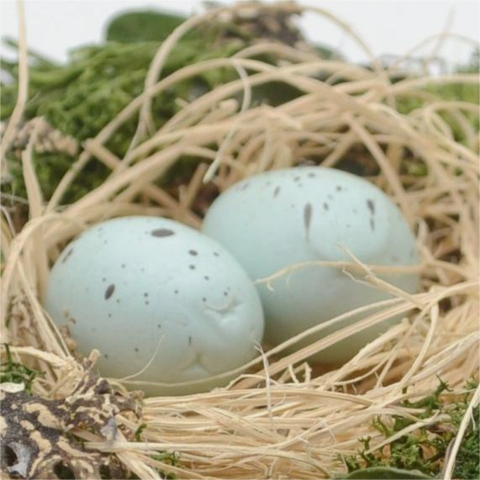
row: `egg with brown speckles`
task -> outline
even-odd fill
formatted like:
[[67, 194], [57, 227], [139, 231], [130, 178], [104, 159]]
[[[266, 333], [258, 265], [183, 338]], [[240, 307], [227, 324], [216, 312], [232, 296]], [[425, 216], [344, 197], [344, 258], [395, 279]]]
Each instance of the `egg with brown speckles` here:
[[[312, 327], [360, 307], [393, 297], [388, 294], [354, 279], [342, 269], [317, 264], [323, 262], [353, 261], [346, 251], [352, 253], [365, 264], [389, 266], [411, 266], [420, 263], [414, 235], [400, 210], [386, 194], [367, 180], [339, 170], [317, 167], [301, 167], [268, 172], [249, 178], [229, 188], [213, 203], [204, 220], [203, 232], [220, 243], [231, 252], [257, 284], [266, 317], [266, 342], [276, 345]], [[324, 363], [340, 363], [346, 361], [399, 318], [394, 318], [348, 338], [332, 347], [318, 353], [312, 360]], [[418, 269], [410, 272], [379, 274], [381, 278], [410, 293], [418, 292], [420, 282]], [[277, 273], [299, 265], [303, 265], [275, 278], [268, 284], [260, 281]], [[317, 339], [338, 330], [338, 325], [323, 330]]]
[[50, 276], [45, 303], [46, 309], [57, 324], [68, 324], [81, 353], [88, 355], [94, 347], [102, 353], [97, 366], [102, 375], [119, 379], [130, 377], [123, 383], [132, 388], [143, 389], [148, 394], [178, 394], [206, 390], [226, 384], [231, 378], [224, 374], [249, 362], [256, 354], [255, 348], [262, 340], [264, 325], [261, 303], [255, 287], [239, 263], [217, 242], [186, 226], [171, 220], [152, 217], [126, 217], [107, 221], [90, 228], [66, 247], [56, 262]]

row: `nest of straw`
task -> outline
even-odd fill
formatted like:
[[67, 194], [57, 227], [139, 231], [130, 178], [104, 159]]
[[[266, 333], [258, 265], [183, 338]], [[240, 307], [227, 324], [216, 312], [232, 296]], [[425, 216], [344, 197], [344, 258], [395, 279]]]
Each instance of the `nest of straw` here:
[[[421, 255], [422, 290], [410, 296], [377, 279], [374, 266], [362, 265], [366, 280], [392, 292], [396, 298], [383, 302], [380, 308], [363, 307], [364, 319], [290, 354], [283, 354], [286, 344], [261, 354], [228, 388], [188, 396], [145, 398], [140, 420], [123, 414], [116, 417], [123, 434], [113, 443], [91, 433], [85, 437], [87, 449], [118, 454], [119, 460], [140, 478], [160, 478], [157, 468], [165, 468], [181, 477], [193, 478], [320, 478], [345, 472], [338, 455], [356, 453], [359, 437], [371, 436], [372, 451], [388, 443], [370, 425], [377, 415], [416, 415], [400, 402], [435, 390], [438, 375], [454, 389], [461, 389], [466, 379], [478, 375], [478, 318], [479, 136], [466, 117], [479, 112], [476, 104], [440, 100], [425, 90], [429, 84], [478, 83], [478, 75], [425, 76], [392, 82], [403, 60], [387, 70], [375, 61], [367, 46], [348, 26], [321, 9], [287, 4], [274, 7], [299, 12], [311, 9], [341, 26], [372, 59], [372, 70], [337, 60], [320, 60], [317, 56], [275, 43], [260, 43], [232, 57], [196, 63], [162, 79], [162, 65], [182, 34], [227, 11], [223, 8], [189, 20], [176, 30], [160, 48], [146, 78], [144, 92], [93, 138], [83, 143], [78, 158], [46, 204], [31, 161], [42, 130], [42, 119], [34, 124], [22, 158], [31, 218], [20, 231], [15, 231], [6, 214], [2, 219], [4, 265], [1, 304], [1, 334], [17, 360], [47, 372], [34, 385], [35, 392], [52, 399], [68, 394], [84, 373], [84, 367], [70, 352], [67, 339], [47, 316], [41, 304], [51, 265], [68, 241], [93, 224], [112, 217], [139, 214], [167, 216], [197, 228], [201, 222], [198, 204], [208, 205], [213, 187], [220, 192], [241, 179], [263, 171], [290, 167], [314, 156], [323, 167], [335, 167], [346, 157], [366, 160], [375, 166], [369, 179], [392, 197], [416, 231]], [[151, 100], [176, 82], [214, 68], [233, 68], [239, 79], [219, 87], [186, 105], [158, 131], [152, 131]], [[370, 344], [345, 365], [326, 371], [311, 368], [305, 360], [311, 355], [394, 314], [404, 314], [404, 320]], [[111, 169], [110, 178], [75, 203], [59, 207], [63, 194], [93, 156]], [[274, 81], [292, 85], [303, 93], [299, 98], [275, 107], [250, 103], [252, 87]], [[155, 183], [185, 154], [199, 159], [194, 175], [175, 189], [161, 188]], [[112, 154], [105, 145], [128, 118], [139, 117], [137, 134], [125, 159]], [[24, 39], [21, 51], [22, 84], [17, 106], [4, 135], [1, 152], [8, 150], [25, 106], [28, 77]], [[451, 477], [461, 439], [468, 425], [468, 417], [462, 424], [445, 468], [445, 478]], [[406, 98], [421, 99], [421, 106], [406, 116], [399, 113], [396, 102]], [[170, 450], [180, 453], [181, 465], [166, 465], [151, 453]], [[282, 60], [277, 67], [251, 58], [266, 51]], [[426, 175], [414, 175], [403, 168], [405, 160], [424, 167]], [[464, 142], [459, 143], [444, 114], [454, 117]], [[146, 424], [140, 441], [132, 441], [127, 432], [135, 432], [140, 424]], [[296, 343], [323, 329], [319, 326], [288, 342]], [[324, 82], [315, 77], [318, 71], [328, 75]], [[339, 323], [358, 310], [331, 321]], [[469, 407], [478, 403], [478, 390]], [[417, 425], [435, 421], [423, 418]]]

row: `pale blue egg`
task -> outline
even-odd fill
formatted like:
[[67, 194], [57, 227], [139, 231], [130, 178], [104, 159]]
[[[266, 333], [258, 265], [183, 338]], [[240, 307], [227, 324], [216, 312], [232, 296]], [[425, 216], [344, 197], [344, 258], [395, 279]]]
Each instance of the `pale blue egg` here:
[[[125, 217], [104, 222], [89, 229], [65, 248], [51, 272], [45, 304], [47, 310], [58, 325], [68, 323], [81, 353], [87, 355], [96, 347], [102, 354], [97, 367], [104, 376], [122, 378], [139, 372], [151, 361], [150, 365], [135, 381], [158, 382], [169, 384], [206, 380], [192, 388], [168, 389], [169, 393], [203, 390], [226, 383], [228, 379], [210, 382], [211, 377], [242, 366], [256, 355], [255, 345], [262, 341], [264, 322], [260, 299], [250, 279], [236, 260], [217, 242], [186, 226], [172, 220], [150, 217]], [[138, 385], [151, 393], [161, 393], [165, 390]]]
[[[303, 167], [268, 172], [247, 179], [228, 189], [211, 206], [204, 221], [203, 232], [220, 243], [234, 255], [254, 281], [269, 277], [279, 271], [305, 262], [326, 261], [352, 261], [345, 248], [366, 264], [393, 266], [419, 264], [419, 258], [415, 238], [400, 210], [385, 193], [367, 180], [339, 170], [314, 167]], [[311, 327], [359, 307], [393, 297], [372, 287], [355, 281], [341, 269], [323, 266], [312, 265], [298, 269], [271, 282], [271, 289], [264, 283], [257, 286], [263, 304], [266, 320], [266, 342], [276, 345]], [[354, 355], [363, 346], [378, 336], [396, 318], [349, 338], [316, 356], [314, 360], [329, 363], [342, 362]], [[383, 279], [410, 293], [418, 292], [420, 282], [419, 273], [381, 274]], [[326, 329], [320, 336], [330, 333], [340, 327]]]

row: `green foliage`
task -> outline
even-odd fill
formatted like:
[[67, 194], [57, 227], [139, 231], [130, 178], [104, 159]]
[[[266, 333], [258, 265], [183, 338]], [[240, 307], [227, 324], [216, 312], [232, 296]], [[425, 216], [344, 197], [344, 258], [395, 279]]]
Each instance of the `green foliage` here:
[[155, 10], [146, 10], [142, 11], [135, 11], [122, 13], [112, 19], [108, 25], [106, 32], [106, 41], [125, 42], [123, 43], [152, 41], [161, 42], [165, 40], [171, 32], [185, 21], [186, 17], [168, 13]]
[[[160, 46], [159, 42], [145, 42], [128, 43], [111, 41], [103, 44], [78, 48], [71, 53], [69, 60], [64, 66], [47, 61], [35, 54], [29, 55], [30, 71], [29, 98], [26, 110], [26, 120], [42, 115], [51, 126], [81, 142], [95, 136], [135, 98], [143, 92], [145, 78], [152, 59]], [[222, 43], [216, 42], [217, 29], [213, 26], [202, 32], [202, 37], [182, 39], [168, 58], [164, 67], [163, 76], [168, 75], [183, 67], [200, 61], [232, 55], [245, 45], [234, 39]], [[177, 99], [191, 101], [201, 92], [208, 90], [238, 75], [233, 69], [217, 69], [187, 80], [167, 90], [155, 98], [153, 104], [154, 120], [158, 129], [179, 110]], [[46, 199], [50, 198], [59, 181], [72, 164], [75, 159], [63, 153], [37, 153], [33, 161]], [[63, 200], [66, 204], [75, 201], [107, 178], [110, 169], [94, 159], [79, 176]], [[18, 87], [18, 65], [13, 62], [2, 62], [2, 72], [8, 79], [2, 82], [1, 113], [2, 120], [8, 119], [14, 109]], [[17, 153], [13, 151], [8, 156], [10, 181], [2, 183], [2, 192], [21, 197], [26, 195], [20, 160]], [[135, 132], [138, 118], [134, 117], [123, 125], [107, 144], [108, 149], [121, 158], [125, 155]]]
[[[462, 442], [462, 445], [458, 453], [453, 478], [458, 479], [480, 479], [480, 409], [478, 405], [473, 409], [472, 416], [472, 421], [470, 421], [468, 428]], [[471, 395], [466, 395], [450, 407], [449, 414], [451, 415], [454, 426], [458, 429], [469, 403]], [[475, 391], [478, 387], [478, 381], [474, 379], [467, 382], [466, 389], [470, 391]]]
[[[471, 379], [466, 386], [467, 393], [451, 403], [446, 403], [443, 394], [449, 390], [448, 385], [442, 381], [433, 393], [415, 402], [404, 401], [403, 405], [408, 408], [423, 409], [423, 413], [417, 414], [418, 419], [426, 419], [437, 413], [447, 415], [448, 420], [422, 427], [401, 436], [380, 450], [369, 453], [371, 437], [358, 439], [363, 446], [357, 455], [341, 458], [350, 474], [345, 478], [432, 478], [440, 473], [450, 444], [454, 439], [466, 411], [473, 392], [479, 383]], [[479, 478], [479, 419], [478, 405], [474, 410], [475, 421], [471, 423], [465, 436], [457, 459], [454, 479], [472, 479]], [[386, 438], [391, 437], [414, 423], [414, 420], [394, 415], [388, 423], [377, 416], [371, 425]], [[380, 477], [381, 474], [394, 476]], [[411, 476], [404, 476], [407, 471]]]
[[[113, 42], [100, 45], [83, 47], [73, 51], [67, 65], [53, 66], [47, 71], [38, 68], [33, 60], [30, 69], [30, 98], [26, 111], [27, 119], [43, 115], [51, 125], [81, 141], [94, 136], [139, 94], [143, 91], [145, 77], [151, 61], [161, 44], [153, 42], [127, 44]], [[187, 42], [179, 45], [166, 62], [163, 75], [169, 75], [181, 67], [195, 62], [223, 56], [229, 56], [237, 51], [238, 47], [227, 45], [215, 49], [207, 50], [196, 42]], [[177, 97], [189, 100], [199, 82], [211, 88], [224, 80], [225, 72], [216, 71], [192, 80], [161, 96], [154, 106], [161, 124], [179, 109], [174, 103]], [[8, 118], [13, 111], [18, 79], [18, 66], [10, 69], [14, 82], [3, 86], [1, 119]], [[118, 153], [126, 148], [126, 140], [117, 138], [113, 146]], [[122, 132], [122, 136], [132, 133], [128, 130]]]
[[456, 466], [453, 477], [457, 479], [480, 479], [480, 461], [479, 457], [480, 447], [480, 432], [478, 427], [480, 420], [480, 412], [478, 407], [476, 407], [473, 412], [474, 421], [476, 425], [475, 429], [472, 422], [462, 442], [462, 447], [459, 452], [456, 459]]
[[[161, 43], [182, 21], [182, 17], [151, 11], [140, 11], [118, 15], [107, 27], [107, 43], [84, 46], [71, 51], [67, 64], [57, 64], [33, 52], [29, 53], [29, 99], [26, 110], [26, 120], [42, 115], [51, 126], [81, 142], [94, 137], [134, 99], [143, 92], [145, 79], [151, 62]], [[195, 30], [181, 39], [167, 58], [162, 73], [164, 77], [183, 67], [206, 60], [231, 56], [254, 40], [232, 24], [222, 25], [211, 22], [200, 30]], [[179, 99], [189, 102], [205, 92], [238, 77], [238, 73], [230, 68], [218, 68], [176, 84], [155, 97], [152, 108], [155, 127], [159, 128], [180, 110]], [[34, 164], [45, 198], [49, 199], [63, 176], [71, 166], [75, 158], [64, 153], [35, 152]], [[63, 199], [63, 203], [74, 202], [103, 182], [111, 171], [94, 158], [76, 178]], [[14, 110], [18, 86], [18, 63], [2, 61], [2, 91], [0, 117], [6, 121]], [[26, 194], [19, 153], [14, 151], [7, 155], [10, 178], [2, 183], [2, 193], [24, 198]], [[279, 83], [273, 83], [255, 88], [254, 101], [262, 101], [267, 98], [272, 105], [298, 96], [298, 90]], [[138, 117], [134, 116], [117, 131], [106, 145], [118, 158], [123, 158], [136, 131]], [[16, 48], [14, 41], [8, 41], [9, 45]]]
[[[152, 459], [171, 465], [176, 467], [180, 465], [179, 460], [179, 456], [177, 452], [163, 452], [156, 454], [152, 455]], [[171, 472], [158, 471], [162, 478], [169, 480], [175, 480], [179, 478]]]
[[[35, 154], [34, 163], [36, 171], [45, 199], [50, 199], [54, 191], [60, 180], [70, 167], [74, 161], [73, 157], [65, 153], [44, 152]], [[67, 192], [63, 200], [67, 204], [80, 198], [94, 188], [102, 184], [103, 180], [107, 177], [110, 170], [99, 161], [93, 159], [84, 169], [82, 173]], [[15, 154], [9, 153], [6, 158], [8, 162], [9, 168], [10, 181], [4, 181], [1, 186], [2, 193], [5, 194], [3, 202], [4, 206], [13, 206], [16, 202], [8, 200], [9, 195], [17, 197], [26, 198], [26, 191], [23, 176], [22, 166], [20, 158]]]
[[[176, 467], [180, 465], [179, 460], [179, 456], [177, 452], [161, 452], [152, 455], [151, 458], [154, 460], [159, 461], [166, 464], [171, 465]], [[147, 428], [147, 424], [142, 422], [137, 429], [134, 436], [135, 441], [139, 442], [143, 441], [142, 436], [143, 431]], [[158, 470], [160, 477], [169, 480], [176, 480], [178, 477], [171, 472]]]
[[135, 433], [135, 441], [139, 442], [142, 441], [142, 434], [145, 429], [147, 426], [147, 424], [143, 423], [137, 428], [137, 429]]
[[11, 353], [9, 344], [3, 344], [6, 351], [7, 360], [1, 362], [0, 369], [0, 383], [6, 382], [24, 384], [27, 391], [31, 392], [33, 383], [36, 377], [40, 375], [44, 375], [44, 373], [27, 367], [20, 363], [14, 361]]
[[[435, 97], [439, 100], [448, 101], [461, 101], [476, 104], [480, 104], [480, 84], [466, 83], [437, 84], [433, 83], [424, 88], [425, 92]], [[452, 129], [456, 141], [460, 143], [465, 143], [466, 139], [456, 117], [450, 113], [445, 111], [441, 111], [440, 116]], [[405, 97], [400, 99], [397, 104], [399, 112], [403, 114], [409, 114], [423, 105], [425, 102], [418, 98]], [[455, 71], [460, 74], [465, 73], [479, 73], [479, 52], [477, 49], [472, 55], [469, 63], [464, 65], [458, 65]], [[480, 128], [479, 115], [472, 112], [463, 111], [463, 115], [472, 126], [475, 132]]]

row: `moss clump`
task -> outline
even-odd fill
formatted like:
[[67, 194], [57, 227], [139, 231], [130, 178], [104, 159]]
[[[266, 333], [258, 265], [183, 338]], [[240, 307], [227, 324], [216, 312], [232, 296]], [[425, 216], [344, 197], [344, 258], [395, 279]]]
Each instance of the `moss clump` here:
[[[431, 418], [435, 414], [442, 414], [448, 416], [446, 420], [420, 428], [410, 433], [401, 436], [380, 450], [370, 452], [371, 437], [358, 439], [364, 445], [357, 455], [341, 458], [349, 472], [348, 478], [361, 478], [355, 472], [362, 472], [362, 478], [378, 478], [377, 473], [386, 469], [392, 469], [392, 475], [400, 474], [394, 470], [406, 473], [413, 472], [414, 477], [391, 476], [386, 478], [432, 478], [439, 474], [442, 470], [449, 446], [454, 439], [465, 414], [474, 391], [478, 387], [478, 382], [472, 380], [467, 383], [466, 387], [467, 393], [461, 396], [451, 403], [446, 403], [443, 393], [448, 390], [448, 385], [441, 381], [437, 389], [430, 395], [416, 402], [404, 401], [403, 405], [410, 408], [423, 409], [422, 413], [416, 416], [421, 419]], [[454, 478], [459, 479], [479, 479], [480, 450], [479, 439], [479, 409], [477, 405], [474, 410], [474, 421], [470, 424], [457, 457]], [[377, 418], [372, 422], [373, 427], [386, 438], [391, 437], [415, 422], [405, 417], [393, 416], [389, 425], [384, 420]]]
[[[80, 142], [94, 137], [134, 99], [143, 92], [145, 79], [152, 60], [162, 43], [186, 18], [159, 11], [124, 12], [113, 19], [106, 27], [106, 41], [98, 45], [83, 46], [72, 51], [66, 64], [55, 63], [34, 52], [29, 52], [29, 99], [25, 113], [26, 120], [41, 116], [54, 128]], [[270, 9], [251, 21], [234, 17], [230, 21], [210, 22], [189, 32], [179, 40], [165, 62], [162, 75], [167, 76], [181, 68], [209, 59], [229, 57], [263, 37], [291, 44], [303, 39], [299, 30], [287, 20], [292, 15], [279, 10], [277, 15]], [[221, 84], [238, 77], [238, 73], [233, 69], [219, 68], [178, 83], [155, 98], [152, 109], [155, 127], [159, 128], [180, 109], [178, 100], [189, 101]], [[50, 198], [60, 180], [75, 160], [73, 154], [37, 152], [34, 161], [46, 199]], [[80, 173], [64, 198], [63, 203], [73, 202], [104, 181], [110, 170], [94, 158], [88, 167]], [[18, 63], [2, 61], [2, 91], [0, 117], [7, 121], [14, 110], [18, 88]], [[18, 153], [11, 151], [7, 157], [10, 175], [2, 184], [2, 193], [24, 198], [26, 194]], [[134, 117], [123, 125], [107, 143], [107, 148], [120, 158], [124, 156], [135, 133], [138, 118]], [[298, 95], [298, 91], [293, 91], [284, 85], [274, 86], [257, 92], [260, 97], [273, 96], [272, 101], [277, 103]], [[312, 47], [312, 51], [319, 51], [325, 57], [334, 53], [326, 47]], [[274, 58], [261, 58], [272, 63]], [[15, 42], [10, 41], [10, 46], [16, 48]]]
[[[132, 44], [110, 43], [92, 47], [85, 47], [75, 51], [66, 65], [50, 65], [48, 69], [32, 60], [30, 71], [30, 98], [26, 111], [27, 120], [42, 115], [51, 126], [81, 142], [95, 136], [135, 98], [142, 93], [146, 74], [150, 63], [158, 48], [160, 43], [144, 42]], [[164, 93], [155, 99], [153, 107], [157, 129], [179, 110], [177, 99], [191, 100], [198, 89], [211, 89], [234, 73], [223, 70], [217, 70], [182, 83]], [[37, 152], [34, 160], [45, 198], [50, 198], [60, 180], [75, 160], [74, 156], [65, 153], [51, 152]], [[232, 42], [215, 49], [200, 49], [196, 42], [191, 41], [178, 48], [167, 62], [165, 74], [169, 74], [185, 65], [210, 58], [229, 56], [238, 50], [239, 45]], [[103, 182], [109, 174], [109, 169], [94, 158], [77, 179], [63, 201], [67, 203], [73, 202]], [[7, 157], [10, 177], [2, 183], [2, 192], [19, 197], [26, 197], [19, 153], [11, 151]], [[137, 118], [131, 118], [112, 138], [106, 147], [122, 159], [135, 132]], [[9, 72], [15, 81], [2, 86], [2, 119], [7, 119], [13, 111], [18, 79], [18, 66], [10, 65]]]
[[[435, 97], [439, 100], [450, 102], [467, 102], [478, 105], [480, 102], [480, 88], [478, 84], [455, 83], [449, 84], [434, 84], [430, 85], [424, 89], [425, 93], [429, 94]], [[447, 111], [440, 111], [439, 115], [451, 128], [456, 142], [465, 144], [466, 140], [465, 135], [455, 116]], [[409, 114], [424, 105], [423, 101], [417, 98], [405, 97], [398, 102], [398, 109], [401, 114]], [[476, 50], [472, 55], [469, 63], [457, 66], [454, 72], [460, 74], [465, 73], [479, 73], [480, 70], [479, 65], [480, 51]], [[471, 124], [474, 131], [478, 131], [480, 126], [478, 113], [463, 111], [466, 120]]]

